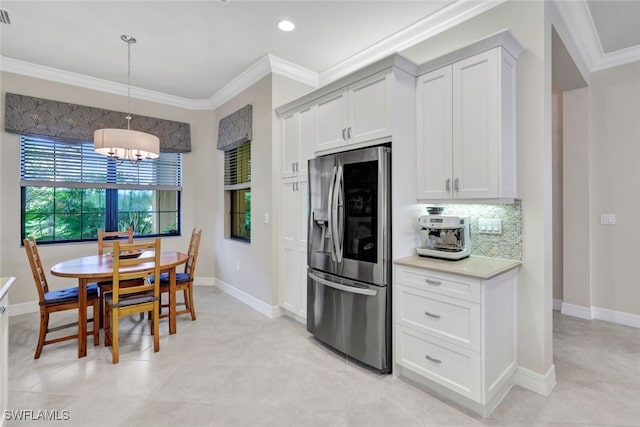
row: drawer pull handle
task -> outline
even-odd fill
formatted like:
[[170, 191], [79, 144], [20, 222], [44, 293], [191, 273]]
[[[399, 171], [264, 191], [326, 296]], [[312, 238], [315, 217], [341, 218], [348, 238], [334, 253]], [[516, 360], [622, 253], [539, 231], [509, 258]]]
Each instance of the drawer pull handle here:
[[428, 279], [425, 279], [425, 282], [430, 285], [435, 286], [439, 286], [443, 283], [441, 281], [437, 281]]
[[428, 360], [434, 363], [439, 364], [442, 362], [441, 360], [430, 357], [427, 353], [425, 356], [425, 358]]
[[423, 313], [427, 316], [437, 319], [441, 318], [441, 316], [439, 315], [434, 314], [427, 311], [426, 311]]

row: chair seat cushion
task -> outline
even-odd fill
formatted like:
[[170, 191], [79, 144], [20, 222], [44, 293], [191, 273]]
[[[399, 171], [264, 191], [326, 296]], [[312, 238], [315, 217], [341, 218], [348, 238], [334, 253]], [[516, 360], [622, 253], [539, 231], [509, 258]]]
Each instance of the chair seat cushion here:
[[[176, 283], [180, 283], [187, 282], [191, 281], [190, 275], [187, 273], [177, 273], [176, 276]], [[169, 285], [169, 274], [167, 273], [162, 273], [160, 276], [160, 284], [161, 286], [165, 286]], [[150, 277], [150, 282], [153, 283], [154, 281], [154, 277]]]
[[151, 302], [159, 299], [154, 297], [153, 291], [146, 292], [126, 295], [121, 295], [118, 304], [113, 304], [113, 296], [111, 292], [105, 294], [104, 297], [105, 302], [110, 306], [115, 307], [123, 307]]
[[[71, 288], [67, 288], [48, 292], [44, 294], [44, 300], [39, 303], [41, 305], [57, 304], [62, 303], [77, 301], [78, 299], [78, 287]], [[98, 298], [98, 288], [97, 284], [93, 283], [87, 286], [87, 298]]]

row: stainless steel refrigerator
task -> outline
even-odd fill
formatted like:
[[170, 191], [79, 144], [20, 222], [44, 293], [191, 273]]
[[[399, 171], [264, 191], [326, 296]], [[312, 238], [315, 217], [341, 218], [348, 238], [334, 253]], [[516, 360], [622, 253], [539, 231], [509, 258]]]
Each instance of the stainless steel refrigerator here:
[[391, 294], [390, 290], [391, 274], [390, 147], [373, 147], [314, 158], [309, 161], [309, 204], [307, 304], [307, 330], [320, 340], [351, 357], [388, 374], [391, 366]]

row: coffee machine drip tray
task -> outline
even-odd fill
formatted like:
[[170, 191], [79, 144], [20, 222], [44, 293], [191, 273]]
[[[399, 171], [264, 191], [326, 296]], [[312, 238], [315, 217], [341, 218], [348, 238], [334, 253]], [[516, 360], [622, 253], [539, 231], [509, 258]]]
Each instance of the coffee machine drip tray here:
[[457, 260], [465, 258], [470, 255], [470, 251], [457, 251], [438, 249], [432, 249], [424, 247], [417, 247], [416, 251], [418, 255], [423, 256], [433, 257], [453, 260]]

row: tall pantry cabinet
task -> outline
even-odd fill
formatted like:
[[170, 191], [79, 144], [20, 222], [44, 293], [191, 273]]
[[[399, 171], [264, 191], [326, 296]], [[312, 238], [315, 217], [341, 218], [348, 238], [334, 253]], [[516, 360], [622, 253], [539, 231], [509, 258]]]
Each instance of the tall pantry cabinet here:
[[307, 194], [308, 182], [307, 169], [308, 161], [313, 155], [313, 136], [315, 129], [315, 106], [309, 106], [281, 117], [282, 152], [281, 173], [280, 246], [280, 266], [279, 270], [280, 282], [281, 305], [289, 314], [301, 321], [306, 320], [306, 276], [307, 254], [307, 238], [306, 221], [308, 201]]

